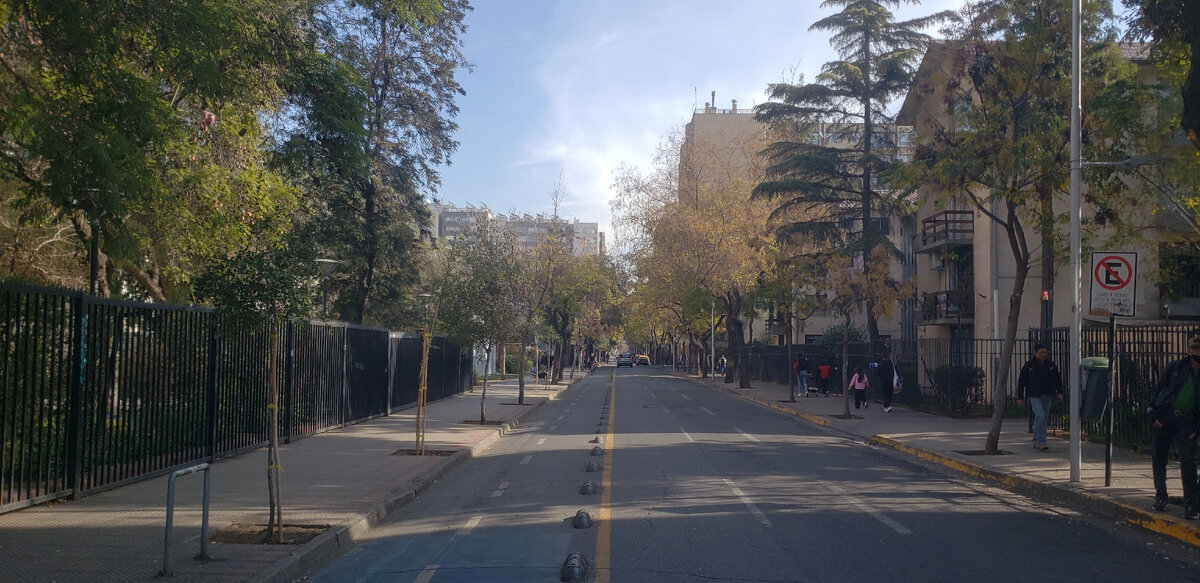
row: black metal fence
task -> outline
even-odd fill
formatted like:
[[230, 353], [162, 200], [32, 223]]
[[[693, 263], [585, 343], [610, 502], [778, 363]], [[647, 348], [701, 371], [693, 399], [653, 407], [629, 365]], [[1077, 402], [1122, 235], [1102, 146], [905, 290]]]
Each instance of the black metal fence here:
[[[1003, 364], [1001, 339], [952, 339], [946, 338], [849, 344], [849, 371], [876, 360], [885, 351], [889, 351], [905, 381], [904, 392], [895, 400], [949, 415], [989, 414], [993, 391]], [[1141, 448], [1149, 445], [1150, 429], [1145, 412], [1153, 395], [1159, 373], [1169, 362], [1184, 357], [1187, 339], [1200, 334], [1200, 323], [1180, 323], [1167, 325], [1121, 325], [1116, 328], [1113, 395], [1114, 442], [1124, 447]], [[1063, 372], [1064, 387], [1068, 386], [1069, 341], [1066, 329], [1030, 330], [1027, 337], [1018, 339], [1010, 362], [1008, 378], [1004, 391], [1011, 415], [1019, 419], [1028, 413], [1015, 405], [1019, 369], [1032, 357], [1034, 345], [1045, 343]], [[792, 383], [785, 347], [756, 346], [751, 352], [751, 371], [754, 378], [782, 383]], [[841, 380], [841, 344], [809, 343], [793, 347], [793, 356], [803, 349], [814, 371], [822, 360], [834, 366], [832, 383], [836, 391]], [[1109, 327], [1090, 327], [1082, 331], [1081, 353], [1084, 357], [1108, 356]], [[1052, 404], [1048, 422], [1050, 430], [1065, 431], [1069, 428], [1069, 401]], [[1085, 419], [1081, 425], [1086, 436], [1098, 439], [1105, 435], [1101, 420]]]
[[[208, 309], [155, 305], [88, 297], [76, 292], [0, 284], [0, 513], [67, 496], [81, 496], [161, 474], [201, 461], [225, 457], [265, 445], [272, 369], [281, 402], [281, 438], [293, 440], [416, 405], [421, 337], [342, 323], [306, 321], [252, 323], [231, 321]], [[471, 385], [471, 353], [438, 336], [430, 351], [429, 402], [461, 393]]]

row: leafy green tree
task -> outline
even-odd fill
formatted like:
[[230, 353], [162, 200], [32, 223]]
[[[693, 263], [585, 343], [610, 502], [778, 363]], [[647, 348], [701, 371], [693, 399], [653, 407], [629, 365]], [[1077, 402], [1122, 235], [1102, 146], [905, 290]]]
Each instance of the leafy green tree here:
[[[960, 197], [993, 222], [1004, 235], [1015, 264], [1015, 275], [1009, 300], [1001, 362], [1012, 361], [1024, 289], [1038, 244], [1055, 247], [1055, 238], [1031, 239], [1034, 227], [1065, 224], [1067, 216], [1053, 214], [1052, 201], [1066, 199], [1069, 167], [1068, 116], [1070, 97], [1070, 15], [1067, 3], [1017, 0], [990, 0], [969, 5], [962, 23], [946, 46], [945, 69], [934, 82], [944, 93], [943, 108], [929, 120], [935, 125], [931, 136], [923, 137], [909, 175], [896, 181], [929, 188], [937, 198]], [[1084, 97], [1085, 160], [1119, 160], [1142, 150], [1146, 131], [1147, 87], [1134, 77], [1134, 67], [1122, 58], [1108, 24], [1112, 12], [1105, 2], [1087, 2], [1085, 17], [1084, 78], [1088, 80]], [[1118, 233], [1131, 231], [1129, 209], [1144, 204], [1110, 173], [1087, 172], [1088, 198], [1095, 213], [1088, 224], [1090, 232], [1102, 226]], [[1006, 402], [1009, 367], [1001, 367], [992, 389], [993, 415], [985, 451], [996, 453]]]
[[[767, 87], [771, 101], [755, 107], [757, 119], [773, 127], [782, 138], [769, 147], [768, 180], [755, 187], [753, 196], [780, 202], [772, 214], [777, 236], [785, 241], [796, 238], [860, 256], [864, 275], [873, 268], [867, 258], [875, 247], [890, 244], [871, 219], [883, 198], [874, 177], [889, 160], [876, 149], [889, 141], [891, 117], [885, 109], [892, 100], [908, 90], [921, 55], [930, 38], [920, 31], [952, 17], [949, 11], [897, 23], [890, 9], [899, 5], [901, 0], [824, 0], [821, 8], [842, 8], [839, 12], [815, 22], [808, 30], [832, 33], [830, 41], [841, 59], [824, 64], [814, 83], [802, 84], [776, 83]], [[830, 142], [848, 142], [849, 146], [812, 144], [811, 137], [825, 121]], [[869, 333], [873, 339], [879, 335], [874, 308], [866, 305]]]
[[134, 295], [160, 301], [187, 299], [190, 279], [207, 260], [248, 241], [258, 216], [291, 205], [295, 195], [261, 165], [257, 145], [260, 138], [259, 115], [278, 106], [282, 93], [278, 81], [296, 54], [307, 51], [300, 19], [307, 11], [303, 2], [283, 5], [263, 0], [140, 4], [115, 0], [80, 3], [35, 0], [0, 3], [0, 145], [0, 179], [17, 185], [12, 203], [23, 225], [69, 226], [85, 248], [95, 242], [101, 291], [135, 289]]
[[[514, 240], [490, 222], [481, 222], [458, 235], [449, 245], [448, 255], [449, 263], [444, 273], [446, 279], [440, 287], [442, 296], [439, 300], [439, 319], [444, 330], [458, 343], [484, 350], [489, 364], [492, 356], [492, 348], [511, 338], [516, 328], [519, 316], [505, 300], [515, 282], [516, 257]], [[486, 422], [485, 409], [488, 379], [485, 374], [481, 394], [480, 423]]]
[[[470, 8], [466, 0], [433, 1], [429, 0], [334, 0], [317, 5], [314, 24], [321, 34], [323, 49], [336, 65], [316, 62], [315, 78], [305, 86], [301, 123], [289, 124], [288, 153], [300, 155], [288, 162], [302, 168], [307, 162], [319, 166], [302, 184], [309, 197], [320, 201], [311, 220], [323, 227], [321, 238], [328, 254], [342, 260], [335, 307], [342, 320], [396, 325], [411, 317], [411, 291], [417, 285], [421, 235], [429, 233], [430, 217], [424, 198], [441, 184], [437, 169], [458, 147], [452, 136], [457, 127], [455, 98], [464, 92], [455, 77], [459, 69], [470, 68], [461, 53], [461, 38], [465, 31], [464, 18]], [[316, 82], [325, 79], [351, 81], [343, 87]], [[318, 161], [326, 152], [336, 155], [327, 161]]]
[[1196, 149], [1200, 151], [1200, 27], [1195, 23], [1200, 22], [1200, 0], [1123, 0], [1123, 4], [1130, 10], [1126, 19], [1129, 37], [1140, 40], [1153, 39], [1162, 62], [1176, 64], [1186, 70], [1186, 75], [1179, 87], [1182, 104], [1182, 113], [1178, 123]]

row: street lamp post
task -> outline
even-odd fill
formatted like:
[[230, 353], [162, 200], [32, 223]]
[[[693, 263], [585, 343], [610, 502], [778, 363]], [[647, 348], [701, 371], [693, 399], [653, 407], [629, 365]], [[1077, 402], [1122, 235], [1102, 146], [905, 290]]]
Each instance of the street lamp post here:
[[710, 381], [715, 384], [715, 345], [716, 341], [715, 334], [715, 298], [710, 301]]
[[315, 260], [323, 279], [322, 292], [323, 290], [323, 315], [328, 316], [328, 280], [336, 269], [342, 262], [338, 260], [326, 258], [319, 258]]

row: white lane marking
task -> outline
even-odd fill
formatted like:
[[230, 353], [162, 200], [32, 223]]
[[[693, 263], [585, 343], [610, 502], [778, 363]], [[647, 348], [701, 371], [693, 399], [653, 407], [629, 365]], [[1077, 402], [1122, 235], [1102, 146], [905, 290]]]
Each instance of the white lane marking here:
[[491, 494], [491, 497], [498, 497], [502, 496], [511, 483], [508, 482], [501, 482], [498, 487], [496, 491]]
[[565, 416], [561, 416], [556, 419], [558, 421], [564, 420]]
[[547, 440], [546, 438], [542, 438], [541, 440], [540, 438], [536, 444], [537, 445], [543, 445]]
[[549, 431], [554, 431], [556, 430], [558, 426], [556, 425], [552, 425], [549, 429]]
[[525, 465], [529, 463], [533, 457], [533, 455], [526, 455], [519, 463], [519, 465]]
[[414, 581], [414, 583], [429, 583], [438, 569], [441, 567], [437, 564], [432, 564], [425, 567]]
[[753, 442], [760, 442], [760, 440], [753, 436], [734, 426], [733, 429], [747, 439]]
[[655, 392], [651, 392], [650, 394], [653, 399], [657, 399], [658, 398]]
[[691, 400], [687, 395], [680, 393], [679, 392], [679, 396], [680, 396], [684, 399], [689, 401]]
[[717, 414], [710, 410], [705, 407], [701, 407], [699, 408], [712, 416], [716, 416]]
[[481, 521], [483, 517], [482, 515], [477, 515], [468, 520], [466, 524], [461, 529], [456, 532], [454, 536], [465, 536], [470, 535], [473, 530]]
[[819, 482], [825, 487], [841, 496], [861, 510], [869, 514], [899, 534], [912, 534], [912, 531], [880, 512], [872, 508], [835, 484], [826, 482]]
[[765, 527], [769, 528], [773, 525], [768, 518], [751, 502], [749, 498], [735, 483], [728, 479], [723, 478], [723, 480], [734, 493], [748, 508], [758, 519]]
[[690, 434], [690, 433], [685, 430], [681, 427], [679, 427], [680, 432], [686, 437], [688, 441], [693, 442], [695, 442], [695, 440]]

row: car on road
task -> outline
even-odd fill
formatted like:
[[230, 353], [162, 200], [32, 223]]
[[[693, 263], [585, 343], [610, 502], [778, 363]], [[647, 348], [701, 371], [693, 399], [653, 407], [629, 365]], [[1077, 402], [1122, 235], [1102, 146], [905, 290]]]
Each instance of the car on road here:
[[623, 366], [627, 366], [632, 368], [634, 365], [634, 360], [632, 354], [618, 354], [617, 359], [616, 366], [619, 367]]
[[640, 366], [649, 366], [651, 363], [648, 355], [637, 355], [636, 360], [636, 364]]

